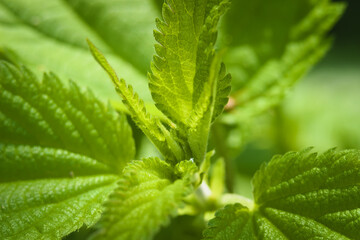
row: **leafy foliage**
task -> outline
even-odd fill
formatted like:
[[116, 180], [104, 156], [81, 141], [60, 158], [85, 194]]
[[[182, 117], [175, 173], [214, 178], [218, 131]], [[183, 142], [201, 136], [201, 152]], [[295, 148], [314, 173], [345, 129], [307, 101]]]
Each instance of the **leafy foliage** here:
[[[225, 31], [222, 44], [231, 46], [231, 50], [225, 57], [225, 62], [233, 76], [233, 111], [225, 117], [224, 121], [231, 123], [241, 121], [258, 114], [278, 104], [290, 87], [306, 73], [327, 51], [331, 42], [327, 35], [327, 33], [343, 13], [345, 3], [333, 2], [329, 0], [321, 1], [302, 0], [285, 3], [279, 0], [269, 2], [263, 1], [241, 1], [235, 1], [224, 22]], [[237, 25], [227, 24], [231, 22], [237, 22]]]
[[1, 86], [1, 113], [2, 121], [1, 130], [4, 134], [0, 136], [1, 141], [6, 143], [36, 145], [48, 147], [65, 149], [77, 153], [96, 159], [101, 162], [112, 165], [116, 168], [121, 169], [129, 159], [132, 159], [135, 151], [130, 129], [124, 116], [117, 115], [111, 106], [107, 108], [93, 96], [90, 91], [82, 92], [73, 82], [69, 82], [69, 88], [65, 88], [54, 74], [45, 74], [43, 80], [40, 84], [31, 72], [25, 68], [19, 70], [12, 66], [2, 62], [0, 66]]
[[223, 14], [229, 3], [226, 1], [213, 1], [209, 3], [204, 2], [200, 3], [196, 1], [171, 1], [166, 2], [163, 6], [163, 21], [157, 19], [156, 23], [159, 31], [154, 30], [154, 36], [158, 43], [155, 46], [157, 53], [153, 60], [152, 67], [152, 73], [150, 76], [150, 89], [155, 102], [160, 110], [174, 121], [189, 125], [188, 119], [193, 116], [197, 105], [202, 105], [199, 101], [200, 95], [204, 94], [204, 88], [206, 83], [210, 81], [210, 69], [215, 53], [213, 49], [217, 35], [217, 24], [219, 17]]
[[[0, 63], [0, 239], [59, 239], [80, 228], [92, 226], [99, 220], [93, 239], [161, 239], [170, 232], [175, 239], [198, 236], [208, 219], [212, 217], [216, 209], [226, 206], [215, 214], [203, 234], [206, 239], [359, 239], [360, 199], [360, 152], [356, 150], [337, 151], [333, 149], [321, 155], [310, 153], [310, 149], [276, 156], [256, 173], [254, 179], [254, 202], [236, 194], [223, 194], [226, 190], [227, 152], [211, 167], [211, 158], [215, 152], [207, 150], [210, 127], [225, 108], [231, 112], [222, 117], [220, 123], [232, 123], [238, 128], [243, 121], [277, 104], [291, 85], [325, 54], [331, 42], [326, 34], [342, 13], [345, 4], [322, 0], [295, 1], [288, 5], [281, 1], [233, 1], [233, 9], [222, 22], [225, 31], [217, 45], [229, 47], [230, 51], [216, 52], [219, 20], [230, 6], [230, 0], [167, 0], [162, 5], [162, 20], [156, 18], [155, 43], [155, 54], [149, 75], [149, 90], [144, 88], [147, 63], [152, 53], [152, 41], [149, 36], [153, 18], [158, 15], [159, 0], [56, 0], [50, 1], [0, 0], [0, 58], [9, 61]], [[88, 44], [95, 59], [109, 75], [134, 122], [164, 156], [164, 160], [154, 157], [134, 161], [135, 149], [132, 133], [125, 116], [104, 105], [89, 90], [83, 91], [73, 81], [65, 85], [55, 74], [45, 74], [41, 82], [37, 80], [37, 75], [50, 67], [63, 77], [79, 79], [79, 83], [93, 88], [102, 98], [111, 99], [113, 91], [100, 81], [103, 77], [94, 66], [86, 52], [85, 38], [91, 39], [109, 56], [109, 60], [88, 40]], [[231, 85], [231, 78], [222, 62], [223, 57], [230, 71], [234, 72], [235, 80]], [[131, 82], [119, 78], [109, 61], [122, 70], [120, 75]], [[231, 21], [239, 23], [235, 29], [227, 25]], [[150, 91], [157, 109], [151, 107]], [[232, 100], [228, 103], [232, 84]], [[23, 66], [25, 62], [33, 71]]]
[[[169, 162], [179, 161], [193, 157], [198, 165], [204, 160], [206, 151], [208, 135], [211, 122], [222, 110], [227, 101], [227, 96], [230, 90], [230, 76], [225, 74], [225, 66], [220, 63], [219, 56], [215, 57], [214, 45], [216, 40], [217, 32], [216, 28], [220, 17], [229, 5], [227, 0], [199, 4], [195, 1], [170, 1], [163, 4], [163, 14], [164, 22], [157, 19], [157, 25], [160, 31], [154, 31], [155, 38], [160, 44], [155, 45], [158, 55], [154, 57], [152, 68], [153, 74], [149, 74], [150, 82], [150, 89], [157, 106], [166, 116], [166, 122], [173, 131], [169, 131], [158, 121], [153, 121], [150, 116], [146, 114], [145, 106], [132, 91], [132, 87], [127, 87], [124, 80], [119, 80], [115, 72], [101, 53], [89, 42], [90, 49], [95, 58], [108, 73], [127, 106], [133, 118], [137, 124], [164, 155]], [[192, 21], [195, 25], [188, 25]], [[189, 27], [194, 29], [185, 29]]]
[[79, 228], [84, 224], [91, 226], [98, 220], [102, 211], [101, 205], [116, 186], [116, 181], [125, 164], [134, 156], [134, 143], [131, 136], [131, 131], [124, 116], [116, 114], [111, 108], [107, 108], [92, 95], [90, 91], [82, 92], [73, 82], [69, 83], [69, 87], [64, 87], [58, 78], [52, 74], [45, 75], [43, 81], [39, 82], [31, 71], [23, 67], [17, 68], [12, 65], [1, 62], [0, 67], [0, 129], [1, 133], [0, 138], [0, 239], [19, 239], [60, 238]]
[[134, 161], [127, 166], [124, 171], [124, 176], [119, 182], [119, 188], [115, 191], [106, 205], [106, 210], [103, 217], [102, 225], [104, 229], [98, 233], [95, 239], [151, 239], [154, 234], [158, 231], [160, 227], [169, 224], [169, 217], [176, 215], [178, 207], [182, 205], [182, 199], [192, 191], [192, 178], [197, 169], [194, 163], [189, 161], [181, 162], [175, 167], [175, 171], [169, 164], [157, 158], [149, 158], [141, 161]]
[[125, 104], [128, 108], [131, 115], [134, 121], [141, 129], [144, 133], [155, 145], [165, 157], [167, 161], [173, 163], [177, 160], [180, 160], [184, 158], [180, 148], [177, 143], [173, 140], [168, 131], [163, 125], [158, 118], [152, 118], [147, 112], [143, 101], [138, 97], [137, 93], [134, 93], [131, 85], [127, 86], [123, 79], [119, 79], [113, 69], [99, 50], [89, 41], [88, 41], [90, 49], [94, 57], [97, 61], [104, 69], [109, 75], [111, 79], [116, 87], [117, 92], [121, 95]]
[[154, 36], [158, 43], [155, 47], [157, 54], [153, 59], [151, 70], [149, 87], [157, 107], [175, 123], [183, 125], [187, 128], [185, 140], [189, 141], [192, 155], [197, 163], [201, 163], [205, 156], [209, 129], [212, 120], [221, 113], [227, 101], [227, 96], [230, 91], [230, 76], [225, 74], [225, 67], [221, 64], [221, 70], [218, 70], [219, 60], [215, 55], [214, 47], [217, 35], [217, 24], [220, 17], [228, 7], [229, 2], [224, 0], [199, 3], [195, 1], [167, 1], [163, 6], [163, 21], [157, 19], [156, 23], [159, 31], [154, 31]]
[[158, 11], [151, 0], [133, 0], [91, 1], [73, 0], [65, 1], [59, 0], [47, 1], [37, 0], [33, 1], [21, 0], [0, 0], [0, 47], [12, 50], [15, 54], [14, 62], [20, 62], [31, 68], [36, 74], [49, 71], [54, 71], [63, 79], [76, 79], [79, 85], [89, 87], [102, 99], [107, 99], [116, 97], [111, 85], [103, 84], [106, 78], [105, 74], [97, 69], [88, 51], [85, 39], [89, 38], [104, 50], [117, 68], [122, 69], [122, 74], [133, 86], [147, 102], [151, 102], [150, 92], [144, 87], [147, 83], [146, 74], [153, 51], [153, 40], [151, 34], [153, 27], [154, 18], [159, 15]]
[[[204, 233], [205, 239], [309, 239], [313, 238], [328, 239], [359, 239], [359, 217], [360, 197], [359, 184], [360, 152], [356, 150], [348, 150], [340, 151], [330, 150], [321, 155], [309, 153], [309, 149], [301, 152], [291, 152], [281, 156], [275, 156], [268, 165], [262, 167], [255, 175], [253, 179], [255, 204], [254, 209], [248, 209], [240, 204], [230, 205], [216, 214], [216, 218], [209, 223], [209, 228]], [[244, 236], [257, 236], [247, 238]]]

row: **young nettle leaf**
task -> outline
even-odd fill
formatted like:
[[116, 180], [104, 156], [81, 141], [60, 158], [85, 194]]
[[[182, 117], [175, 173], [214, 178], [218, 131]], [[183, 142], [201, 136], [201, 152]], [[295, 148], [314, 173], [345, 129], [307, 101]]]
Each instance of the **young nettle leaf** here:
[[0, 201], [0, 239], [58, 239], [80, 228], [84, 224], [90, 227], [99, 219], [102, 211], [101, 205], [116, 186], [118, 176], [127, 162], [133, 159], [135, 150], [131, 130], [124, 115], [118, 115], [110, 106], [106, 107], [93, 96], [90, 91], [83, 92], [73, 82], [69, 83], [69, 87], [65, 87], [54, 74], [46, 74], [40, 83], [29, 70], [23, 67], [19, 69], [7, 63], [0, 62]]
[[217, 24], [221, 15], [225, 12], [229, 4], [228, 0], [222, 0], [206, 2], [193, 1], [166, 1], [163, 6], [163, 21], [157, 19], [157, 24], [159, 31], [154, 31], [155, 39], [160, 43], [154, 46], [158, 55], [154, 56], [152, 67], [152, 74], [149, 74], [151, 92], [156, 105], [164, 114], [166, 125], [146, 114], [144, 105], [132, 91], [131, 87], [127, 87], [124, 80], [119, 80], [114, 71], [100, 52], [89, 42], [90, 48], [95, 58], [109, 74], [125, 103], [128, 107], [133, 118], [137, 124], [164, 155], [167, 161], [173, 163], [186, 159], [193, 158], [198, 165], [204, 160], [205, 156], [209, 131], [211, 123], [221, 112], [227, 101], [227, 96], [230, 91], [230, 75], [226, 74], [225, 66], [220, 61], [220, 57], [215, 55], [214, 47], [217, 35]]
[[119, 182], [119, 188], [115, 190], [110, 199], [106, 204], [106, 210], [100, 223], [103, 229], [98, 232], [94, 239], [131, 239], [135, 240], [140, 239], [151, 239], [161, 226], [169, 225], [170, 216], [177, 215], [177, 209], [183, 205], [183, 197], [190, 193], [193, 189], [194, 180], [193, 177], [197, 169], [196, 165], [190, 161], [183, 161], [179, 163], [174, 167], [164, 161], [157, 158], [148, 158], [140, 161], [134, 161], [125, 168], [123, 177]]
[[158, 43], [155, 47], [157, 54], [154, 58], [151, 68], [153, 74], [149, 74], [150, 82], [149, 86], [154, 100], [158, 108], [175, 123], [183, 125], [187, 128], [186, 136], [196, 162], [200, 163], [204, 159], [211, 121], [220, 113], [227, 102], [227, 97], [230, 91], [230, 76], [225, 74], [225, 66], [221, 63], [221, 70], [218, 69], [220, 64], [219, 59], [215, 58], [214, 46], [217, 38], [217, 24], [220, 17], [230, 4], [227, 0], [219, 0], [207, 2], [191, 1], [177, 1], [169, 0], [164, 3], [162, 11], [163, 21], [158, 19], [156, 23], [159, 31], [154, 30], [154, 36]]
[[143, 132], [154, 144], [166, 158], [166, 160], [172, 163], [184, 159], [184, 154], [183, 156], [182, 151], [178, 145], [170, 135], [168, 131], [162, 124], [158, 118], [150, 116], [147, 112], [143, 101], [138, 97], [137, 93], [134, 93], [131, 85], [127, 86], [124, 80], [118, 78], [114, 70], [107, 61], [100, 51], [88, 40], [89, 47], [94, 57], [97, 61], [104, 69], [109, 75], [111, 79], [116, 87], [116, 91], [120, 94], [123, 99], [124, 104], [128, 107], [130, 113], [134, 121], [137, 125]]
[[301, 152], [291, 152], [281, 156], [275, 156], [268, 164], [263, 166], [255, 175], [253, 181], [255, 202], [252, 210], [239, 204], [229, 205], [217, 212], [216, 218], [210, 221], [208, 228], [204, 233], [205, 239], [314, 239], [360, 239], [359, 231], [360, 223], [360, 193], [359, 189], [360, 177], [360, 150], [348, 150], [340, 151], [330, 150], [321, 155], [310, 153], [309, 149]]
[[[211, 81], [210, 76], [211, 65], [215, 55], [214, 46], [217, 35], [217, 25], [220, 16], [224, 13], [230, 2], [220, 0], [208, 2], [190, 1], [176, 1], [170, 0], [164, 3], [162, 13], [163, 17], [163, 21], [157, 19], [156, 23], [159, 31], [155, 30], [154, 35], [158, 43], [154, 46], [158, 55], [154, 56], [152, 67], [152, 74], [150, 74], [150, 87], [154, 100], [161, 111], [175, 122], [180, 122], [187, 126], [192, 123], [188, 121], [192, 115], [201, 95], [205, 92], [206, 84]], [[224, 78], [224, 73], [222, 73], [220, 78]]]

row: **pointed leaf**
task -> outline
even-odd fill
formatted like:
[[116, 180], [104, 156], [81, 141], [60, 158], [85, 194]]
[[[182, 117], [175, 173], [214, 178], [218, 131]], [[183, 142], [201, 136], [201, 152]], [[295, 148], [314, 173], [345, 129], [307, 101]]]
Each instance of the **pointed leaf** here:
[[192, 0], [188, 1], [176, 1], [170, 0], [164, 3], [162, 11], [163, 20], [156, 19], [158, 31], [154, 31], [154, 36], [158, 43], [155, 47], [157, 54], [153, 59], [150, 77], [150, 89], [154, 100], [157, 106], [161, 111], [175, 122], [180, 122], [186, 125], [189, 124], [189, 117], [193, 115], [196, 104], [201, 105], [204, 103], [199, 103], [199, 99], [205, 90], [206, 83], [210, 81], [210, 69], [214, 56], [214, 46], [217, 35], [217, 23], [229, 4], [226, 0], [219, 0], [207, 2], [200, 2]]
[[214, 47], [217, 36], [217, 25], [220, 17], [225, 11], [230, 3], [226, 0], [218, 0], [206, 2], [191, 1], [178, 1], [168, 0], [163, 5], [162, 12], [163, 20], [156, 20], [158, 30], [153, 31], [157, 43], [154, 48], [158, 54], [154, 56], [151, 69], [153, 74], [149, 74], [151, 92], [157, 107], [177, 125], [185, 126], [180, 128], [186, 129], [185, 134], [182, 134], [182, 142], [188, 142], [191, 150], [191, 155], [199, 166], [204, 159], [207, 145], [208, 135], [211, 123], [221, 112], [227, 101], [227, 96], [230, 90], [230, 76], [225, 74], [225, 66], [220, 64], [220, 56], [215, 57]]
[[[147, 113], [143, 100], [139, 99], [137, 93], [134, 93], [131, 85], [127, 86], [124, 80], [118, 78], [114, 69], [110, 65], [102, 53], [88, 40], [89, 47], [95, 59], [102, 67], [108, 74], [114, 84], [117, 91], [121, 96], [125, 105], [126, 105], [129, 110], [131, 116], [134, 121], [137, 125], [144, 133], [155, 145], [165, 157], [168, 162], [173, 162], [177, 159], [179, 160], [184, 156], [174, 155], [179, 147], [177, 145], [169, 135], [168, 132], [162, 124], [159, 119], [151, 117], [149, 113]], [[177, 150], [172, 151], [174, 148], [174, 144], [176, 149]]]

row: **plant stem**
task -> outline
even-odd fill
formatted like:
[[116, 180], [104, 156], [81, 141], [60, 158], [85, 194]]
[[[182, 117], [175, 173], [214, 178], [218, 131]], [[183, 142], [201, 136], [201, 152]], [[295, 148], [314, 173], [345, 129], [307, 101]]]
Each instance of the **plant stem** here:
[[232, 162], [228, 154], [228, 152], [227, 148], [225, 144], [225, 138], [221, 132], [221, 129], [219, 129], [220, 125], [215, 123], [213, 126], [212, 132], [214, 141], [215, 149], [218, 155], [219, 155], [224, 158], [225, 164], [225, 173], [226, 171], [225, 177], [225, 181], [226, 187], [229, 192], [233, 192], [234, 180], [234, 167]]
[[207, 181], [202, 181], [202, 182], [198, 188], [196, 189], [195, 194], [197, 198], [199, 201], [200, 202], [205, 205], [212, 194], [212, 192], [210, 188], [206, 182]]

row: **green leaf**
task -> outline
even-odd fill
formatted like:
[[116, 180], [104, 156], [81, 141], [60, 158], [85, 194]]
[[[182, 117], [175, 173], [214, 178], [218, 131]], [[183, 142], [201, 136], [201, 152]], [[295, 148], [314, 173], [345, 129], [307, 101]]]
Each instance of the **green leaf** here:
[[255, 175], [253, 180], [255, 205], [252, 209], [245, 207], [240, 204], [230, 205], [218, 211], [215, 218], [209, 222], [209, 227], [204, 233], [205, 239], [252, 239], [245, 236], [255, 235], [256, 239], [359, 239], [360, 195], [359, 183], [360, 179], [360, 150], [348, 150], [340, 151], [330, 150], [321, 155], [310, 153], [309, 149], [301, 152], [291, 152], [281, 156], [275, 156], [268, 164], [263, 166]]
[[1, 142], [15, 144], [37, 145], [46, 147], [59, 148], [84, 155], [113, 166], [120, 171], [125, 165], [127, 161], [133, 158], [135, 150], [130, 128], [127, 123], [125, 116], [119, 115], [108, 105], [108, 109], [88, 91], [82, 92], [73, 82], [69, 82], [69, 87], [64, 87], [58, 78], [53, 74], [45, 74], [42, 82], [37, 81], [36, 77], [26, 68], [18, 69], [5, 63], [0, 63], [1, 98], [0, 105], [0, 116], [3, 120], [0, 128], [2, 133], [0, 137]]
[[[230, 91], [230, 75], [226, 74], [225, 65], [220, 63], [220, 55], [215, 56], [214, 46], [217, 34], [217, 23], [229, 4], [227, 0], [222, 0], [199, 4], [195, 1], [170, 1], [163, 4], [163, 15], [164, 21], [156, 20], [160, 32], [154, 31], [155, 38], [161, 44], [155, 45], [158, 55], [154, 56], [152, 70], [153, 74], [149, 74], [151, 91], [157, 107], [165, 114], [162, 118], [163, 123], [147, 114], [143, 101], [133, 91], [131, 85], [127, 86], [124, 80], [118, 78], [115, 72], [103, 55], [92, 43], [88, 41], [93, 56], [109, 75], [116, 87], [135, 122], [155, 145], [165, 157], [165, 160], [173, 164], [185, 159], [193, 158], [198, 165], [204, 160], [207, 146], [207, 141], [211, 123], [222, 111], [227, 101], [227, 96]], [[184, 42], [180, 47], [179, 42]], [[194, 23], [189, 26], [189, 22]]]
[[125, 105], [126, 105], [129, 110], [131, 116], [134, 121], [137, 125], [144, 133], [154, 144], [160, 151], [164, 155], [166, 160], [173, 163], [177, 160], [179, 161], [183, 159], [182, 151], [178, 145], [173, 139], [169, 132], [162, 124], [158, 118], [152, 117], [146, 110], [143, 100], [139, 99], [138, 94], [133, 92], [133, 89], [131, 85], [126, 86], [125, 80], [118, 78], [114, 70], [110, 65], [102, 53], [88, 40], [89, 47], [91, 52], [96, 60], [108, 74], [114, 84], [117, 91], [121, 96]]
[[124, 176], [119, 182], [119, 188], [115, 191], [106, 205], [106, 210], [100, 223], [103, 228], [98, 233], [94, 239], [151, 239], [160, 228], [169, 224], [170, 218], [177, 214], [177, 209], [183, 205], [182, 199], [192, 191], [192, 186], [193, 176], [197, 169], [194, 163], [187, 161], [180, 162], [174, 169], [167, 163], [157, 158], [149, 158], [139, 161], [134, 161], [127, 166], [124, 171]]
[[252, 216], [248, 209], [239, 204], [235, 204], [233, 205], [226, 205], [224, 209], [217, 211], [214, 219], [210, 220], [208, 224], [208, 228], [204, 232], [204, 239], [229, 239], [233, 240], [242, 239], [248, 239], [246, 240], [256, 239], [253, 232], [251, 220]]
[[226, 74], [226, 69], [225, 64], [222, 63], [219, 72], [218, 79], [215, 96], [216, 96], [215, 100], [213, 113], [212, 120], [213, 121], [222, 113], [226, 104], [228, 103], [231, 90], [231, 76], [230, 74]]
[[103, 84], [106, 79], [106, 75], [97, 69], [95, 64], [89, 54], [85, 39], [90, 38], [105, 51], [116, 67], [122, 71], [122, 76], [126, 78], [148, 104], [152, 102], [150, 92], [143, 86], [147, 85], [146, 73], [149, 68], [149, 62], [153, 53], [153, 39], [151, 35], [154, 24], [154, 18], [160, 14], [151, 0], [129, 0], [99, 1], [95, 0], [89, 1], [82, 0], [68, 1], [57, 0], [47, 1], [37, 0], [33, 1], [21, 0], [14, 1], [10, 0], [0, 0], [0, 47], [5, 47], [14, 50], [23, 64], [30, 67], [37, 74], [51, 70], [56, 72], [63, 80], [76, 79], [81, 86], [90, 87], [102, 100], [117, 97], [111, 85]]
[[[90, 226], [96, 223], [100, 217], [102, 210], [101, 204], [106, 200], [108, 195], [116, 186], [115, 181], [119, 178], [115, 175], [106, 174], [108, 175], [99, 175], [70, 178], [68, 175], [58, 179], [41, 179], [9, 182], [0, 184], [0, 200], [1, 204], [0, 219], [0, 238], [5, 239], [58, 239], [78, 229], [84, 224]], [[34, 167], [26, 171], [38, 170]]]
[[225, 66], [220, 64], [219, 56], [215, 57], [214, 47], [217, 36], [217, 24], [221, 15], [225, 12], [229, 4], [227, 0], [219, 0], [206, 2], [188, 1], [175, 1], [169, 0], [164, 3], [162, 11], [163, 20], [156, 20], [158, 30], [153, 31], [158, 44], [154, 45], [157, 53], [154, 57], [151, 68], [152, 72], [149, 76], [150, 82], [149, 86], [154, 100], [158, 108], [177, 125], [185, 126], [181, 129], [186, 129], [185, 134], [181, 134], [184, 142], [189, 142], [189, 146], [192, 152], [191, 156], [199, 164], [203, 161], [206, 151], [209, 128], [211, 123], [221, 112], [227, 101], [227, 96], [230, 91], [230, 76], [226, 75]]
[[127, 123], [125, 116], [117, 114], [110, 106], [106, 107], [88, 91], [82, 92], [74, 83], [70, 82], [68, 87], [64, 86], [54, 74], [46, 74], [41, 82], [37, 80], [33, 73], [24, 67], [18, 68], [6, 63], [0, 62], [0, 219], [0, 239], [58, 239], [80, 228], [83, 224], [90, 226], [97, 222], [102, 212], [102, 204], [117, 185], [118, 175], [129, 160], [133, 159], [135, 152], [131, 129]]
[[203, 93], [205, 84], [210, 81], [210, 69], [215, 53], [213, 48], [216, 40], [217, 32], [217, 25], [219, 18], [225, 11], [229, 3], [221, 0], [199, 3], [196, 1], [174, 1], [170, 0], [163, 4], [162, 16], [164, 21], [157, 19], [156, 22], [159, 31], [154, 30], [154, 36], [158, 43], [155, 47], [157, 54], [153, 59], [152, 68], [152, 74], [150, 74], [150, 90], [158, 108], [175, 122], [180, 122], [188, 126], [188, 120], [193, 114], [200, 97]]
[[[224, 27], [227, 33], [223, 36], [223, 44], [229, 44], [231, 49], [225, 57], [225, 62], [233, 76], [232, 108], [236, 108], [223, 120], [230, 123], [238, 122], [258, 114], [276, 105], [282, 100], [288, 89], [308, 71], [316, 63], [321, 59], [329, 48], [331, 42], [327, 35], [329, 31], [343, 13], [344, 9], [344, 3], [334, 3], [329, 0], [320, 1], [302, 0], [285, 3], [279, 0], [269, 2], [255, 1], [240, 1], [235, 1], [224, 22]], [[234, 26], [233, 22], [240, 23]], [[231, 43], [227, 39], [232, 39]]]

